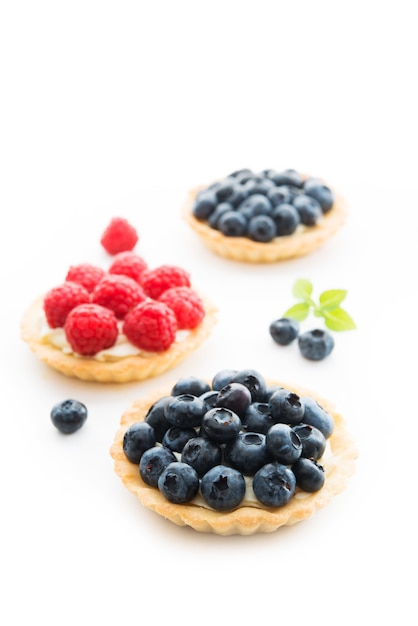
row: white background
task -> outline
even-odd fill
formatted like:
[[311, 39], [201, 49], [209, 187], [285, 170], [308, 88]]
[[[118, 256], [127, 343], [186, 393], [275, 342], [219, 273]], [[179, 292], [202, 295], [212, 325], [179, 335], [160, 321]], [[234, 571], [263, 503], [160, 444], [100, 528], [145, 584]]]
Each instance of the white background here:
[[[6, 625], [131, 623], [157, 619], [173, 624], [192, 622], [327, 624], [378, 623], [384, 619], [406, 625], [418, 623], [415, 598], [417, 545], [414, 512], [416, 485], [416, 298], [417, 124], [416, 65], [418, 48], [412, 2], [240, 1], [206, 2], [4, 1], [0, 9], [0, 77], [1, 335], [1, 463], [0, 565], [3, 575], [0, 621]], [[360, 449], [357, 470], [346, 491], [310, 520], [272, 534], [225, 538], [176, 527], [141, 506], [115, 476], [109, 450], [122, 412], [139, 394], [188, 374], [209, 377], [224, 367], [255, 367], [267, 376], [302, 384], [331, 399], [345, 416]], [[121, 386], [89, 384], [67, 379], [38, 362], [20, 338], [19, 323], [25, 309], [36, 296], [62, 281], [69, 265], [85, 261], [106, 266], [110, 261], [98, 241], [111, 216], [126, 216], [141, 234], [137, 250], [153, 266], [171, 262], [190, 270], [193, 282], [219, 306], [218, 323], [209, 340], [177, 369], [151, 381]], [[347, 200], [350, 213], [346, 227], [318, 251], [306, 258], [268, 266], [246, 266], [219, 258], [203, 248], [181, 218], [181, 205], [189, 188], [243, 167], [280, 169], [291, 167], [326, 178]], [[335, 351], [323, 363], [306, 362], [294, 346], [279, 348], [268, 335], [268, 324], [294, 302], [290, 291], [296, 277], [312, 280], [316, 295], [329, 287], [349, 290], [344, 306], [357, 322], [358, 330], [337, 334]], [[71, 396], [86, 403], [90, 416], [82, 429], [70, 437], [61, 436], [48, 419], [52, 405]]]

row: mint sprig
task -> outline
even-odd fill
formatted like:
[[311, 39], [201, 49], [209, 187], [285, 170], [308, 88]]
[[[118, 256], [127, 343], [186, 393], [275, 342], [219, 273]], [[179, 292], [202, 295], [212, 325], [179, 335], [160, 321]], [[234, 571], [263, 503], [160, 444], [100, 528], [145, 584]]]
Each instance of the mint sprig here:
[[339, 289], [333, 289], [324, 291], [320, 294], [318, 304], [312, 299], [313, 285], [308, 279], [297, 279], [293, 285], [292, 294], [299, 301], [284, 312], [283, 317], [289, 317], [299, 321], [305, 320], [311, 312], [317, 317], [323, 317], [326, 326], [331, 330], [336, 331], [342, 331], [356, 329], [356, 325], [354, 321], [347, 312], [340, 306], [346, 297], [348, 291]]

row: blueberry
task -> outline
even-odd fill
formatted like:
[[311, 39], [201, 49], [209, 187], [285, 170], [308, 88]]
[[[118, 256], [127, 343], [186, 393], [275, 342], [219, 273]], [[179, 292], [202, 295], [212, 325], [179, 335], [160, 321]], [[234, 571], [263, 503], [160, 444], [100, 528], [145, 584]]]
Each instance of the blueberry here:
[[180, 428], [176, 426], [171, 426], [166, 432], [163, 437], [162, 444], [174, 452], [181, 452], [185, 445], [188, 441], [196, 436], [196, 431], [192, 428]]
[[306, 181], [304, 187], [304, 193], [307, 195], [312, 197], [319, 203], [324, 214], [331, 210], [333, 206], [334, 202], [334, 197], [333, 193], [329, 187], [325, 185], [320, 181], [316, 179], [311, 179]]
[[87, 407], [82, 403], [73, 399], [68, 399], [54, 405], [51, 410], [50, 417], [53, 424], [62, 434], [72, 434], [81, 428], [87, 419]]
[[292, 204], [284, 203], [285, 204], [280, 204], [274, 208], [271, 216], [275, 224], [276, 230], [276, 237], [292, 235], [296, 230], [301, 221], [301, 219], [298, 211]]
[[308, 424], [302, 424], [304, 423], [293, 426], [293, 429], [301, 441], [302, 445], [302, 450], [301, 457], [310, 458], [316, 460], [322, 457], [326, 447], [326, 440], [322, 432], [318, 429]]
[[215, 191], [216, 199], [217, 197], [218, 202], [223, 202], [228, 200], [234, 194], [236, 182], [232, 178], [227, 178], [220, 182]]
[[255, 176], [250, 179], [244, 184], [244, 188], [247, 193], [252, 195], [257, 194], [266, 195], [269, 189], [274, 186], [274, 182], [267, 178], [264, 178], [260, 176]]
[[266, 388], [264, 401], [268, 404], [268, 402], [275, 391], [281, 390], [284, 388], [280, 385], [276, 384], [271, 384], [273, 385], [268, 385]]
[[318, 223], [323, 213], [320, 205], [318, 201], [314, 198], [305, 194], [301, 194], [296, 197], [293, 201], [293, 205], [296, 209], [299, 215], [301, 223], [307, 226], [313, 226]]
[[202, 421], [202, 431], [208, 438], [218, 443], [226, 443], [233, 440], [238, 434], [241, 428], [242, 423], [238, 415], [229, 409], [221, 407], [217, 408], [211, 409], [204, 414]]
[[258, 194], [251, 195], [240, 204], [237, 210], [242, 215], [248, 220], [258, 215], [267, 215], [271, 214], [272, 209], [272, 205], [268, 198], [264, 195]]
[[249, 220], [247, 230], [247, 235], [251, 240], [263, 243], [267, 243], [273, 240], [276, 236], [276, 225], [274, 220], [270, 216], [266, 215], [257, 215]]
[[181, 395], [173, 397], [172, 401], [167, 405], [165, 413], [167, 421], [172, 425], [184, 428], [195, 427], [200, 426], [203, 415], [205, 414], [207, 409], [205, 404], [202, 399], [191, 394], [181, 394]]
[[188, 377], [184, 377], [179, 379], [173, 387], [171, 391], [171, 395], [178, 396], [184, 394], [190, 394], [195, 396], [199, 396], [204, 393], [211, 390], [209, 383], [205, 380], [194, 376], [190, 376]]
[[264, 465], [271, 460], [266, 443], [266, 437], [264, 434], [255, 432], [242, 432], [231, 442], [226, 445], [224, 452], [224, 458], [227, 463], [245, 475], [253, 475]]
[[131, 425], [125, 433], [123, 439], [123, 450], [125, 455], [129, 461], [135, 464], [139, 464], [142, 454], [148, 449], [155, 446], [156, 440], [154, 430], [152, 426], [145, 422], [138, 422]]
[[279, 507], [287, 504], [293, 495], [296, 487], [296, 478], [292, 471], [287, 466], [277, 462], [273, 462], [265, 465], [255, 473], [253, 480], [253, 490], [255, 495], [260, 502], [266, 506]]
[[282, 389], [273, 393], [269, 401], [269, 411], [275, 423], [299, 424], [302, 421], [304, 413], [304, 405], [299, 395], [286, 389]]
[[207, 220], [213, 212], [218, 202], [215, 193], [211, 191], [205, 190], [198, 194], [193, 206], [192, 212], [195, 217], [200, 220]]
[[164, 446], [155, 446], [150, 448], [143, 453], [139, 463], [139, 472], [142, 479], [145, 483], [153, 487], [157, 487], [159, 478], [164, 469], [171, 463], [177, 460], [173, 452]]
[[302, 401], [304, 402], [305, 410], [302, 422], [312, 425], [321, 431], [326, 438], [330, 437], [334, 428], [334, 422], [333, 418], [316, 400], [311, 397], [302, 397]]
[[253, 402], [249, 407], [242, 421], [246, 426], [249, 432], [250, 431], [266, 434], [270, 427], [275, 423], [271, 415], [270, 415], [268, 403], [264, 402]]
[[173, 400], [172, 396], [164, 396], [153, 403], [146, 414], [144, 421], [153, 427], [155, 434], [156, 441], [161, 442], [165, 432], [169, 429], [170, 425], [165, 416], [165, 412], [167, 405]]
[[273, 207], [278, 206], [282, 204], [290, 204], [292, 200], [292, 195], [290, 191], [288, 186], [284, 185], [280, 186], [274, 186], [270, 188], [267, 192], [267, 197], [270, 201]]
[[224, 213], [220, 218], [218, 222], [218, 228], [225, 236], [230, 237], [242, 237], [246, 235], [247, 227], [247, 221], [244, 216], [237, 211], [230, 211]]
[[203, 476], [207, 471], [216, 465], [220, 464], [222, 459], [222, 450], [218, 444], [204, 437], [195, 437], [194, 439], [190, 439], [185, 445], [182, 451], [181, 457], [181, 461], [190, 465], [195, 469], [199, 476]]
[[316, 361], [321, 360], [328, 356], [332, 351], [334, 347], [334, 339], [327, 331], [320, 329], [316, 329], [308, 331], [298, 336], [298, 344], [302, 355], [307, 359]]
[[234, 377], [237, 373], [237, 370], [231, 369], [224, 369], [218, 371], [215, 375], [212, 380], [212, 390], [219, 390], [223, 387], [232, 381]]
[[231, 510], [239, 506], [245, 495], [246, 489], [246, 485], [244, 477], [238, 470], [222, 465], [217, 465], [208, 471], [201, 479], [201, 492], [202, 496], [208, 505], [214, 509], [220, 511]]
[[252, 401], [264, 401], [264, 396], [266, 388], [265, 378], [256, 370], [252, 369], [242, 369], [237, 372], [233, 378], [232, 382], [236, 382], [244, 384], [251, 392]]
[[273, 321], [270, 325], [269, 330], [271, 336], [276, 343], [283, 346], [288, 345], [296, 338], [299, 332], [299, 325], [298, 321], [288, 317], [284, 317]]
[[211, 390], [204, 393], [199, 396], [201, 400], [203, 400], [208, 410], [215, 407], [217, 402], [218, 394], [219, 396], [219, 391], [215, 390]]
[[177, 504], [181, 504], [189, 502], [195, 497], [199, 489], [199, 478], [196, 471], [191, 466], [181, 462], [173, 462], [166, 467], [158, 479], [158, 487], [162, 494], [171, 502]]
[[277, 423], [270, 428], [266, 436], [266, 443], [267, 449], [272, 459], [286, 465], [290, 465], [297, 461], [301, 455], [302, 451], [302, 443], [296, 432], [287, 424], [281, 423]]
[[297, 171], [293, 169], [287, 169], [283, 171], [270, 174], [270, 177], [276, 186], [289, 185], [298, 188], [302, 187], [303, 183], [301, 175]]
[[232, 204], [227, 202], [223, 202], [218, 204], [215, 209], [209, 217], [208, 222], [209, 226], [214, 229], [218, 229], [219, 220], [223, 214], [229, 211], [234, 211]]
[[305, 458], [301, 458], [292, 466], [292, 470], [295, 474], [297, 486], [304, 491], [309, 492], [315, 492], [322, 488], [325, 481], [325, 475], [323, 466], [311, 459]]
[[216, 404], [217, 407], [222, 407], [227, 408], [236, 413], [239, 417], [244, 416], [251, 402], [251, 394], [248, 388], [241, 383], [233, 382], [225, 386], [219, 391]]
[[236, 170], [229, 174], [228, 178], [235, 178], [241, 181], [244, 179], [247, 180], [253, 176], [254, 174], [251, 169], [247, 168], [241, 168], [240, 170]]

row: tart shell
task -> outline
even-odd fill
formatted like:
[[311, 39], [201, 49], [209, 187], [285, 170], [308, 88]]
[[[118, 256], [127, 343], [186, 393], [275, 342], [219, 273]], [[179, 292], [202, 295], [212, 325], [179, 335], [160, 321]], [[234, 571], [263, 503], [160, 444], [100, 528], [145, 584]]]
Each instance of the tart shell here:
[[332, 236], [344, 225], [347, 215], [347, 208], [345, 200], [334, 192], [335, 201], [331, 210], [322, 216], [321, 220], [314, 226], [304, 228], [300, 226], [292, 235], [277, 237], [272, 241], [267, 243], [257, 242], [245, 237], [227, 237], [217, 230], [210, 227], [207, 222], [198, 220], [192, 213], [192, 208], [198, 192], [202, 190], [207, 186], [202, 185], [190, 191], [183, 207], [183, 218], [206, 246], [216, 254], [236, 261], [254, 263], [271, 263], [307, 255], [319, 247]]
[[122, 415], [120, 425], [110, 449], [111, 456], [114, 460], [114, 468], [125, 487], [137, 497], [142, 504], [178, 526], [188, 526], [200, 532], [210, 532], [224, 536], [235, 534], [246, 535], [277, 530], [281, 526], [294, 524], [310, 517], [318, 510], [326, 506], [334, 496], [344, 490], [350, 477], [355, 472], [355, 460], [357, 456], [357, 446], [347, 430], [344, 419], [329, 402], [306, 390], [290, 385], [279, 384], [301, 395], [308, 395], [316, 399], [333, 417], [335, 425], [333, 433], [329, 439], [333, 454], [333, 462], [326, 469], [326, 478], [324, 486], [316, 493], [304, 494], [302, 498], [293, 497], [289, 503], [281, 507], [243, 506], [230, 512], [219, 512], [192, 503], [186, 504], [174, 504], [169, 502], [158, 490], [144, 483], [139, 474], [138, 466], [128, 461], [123, 451], [123, 440], [124, 434], [131, 424], [144, 419], [149, 408], [158, 398], [169, 395], [172, 387], [155, 391], [145, 397], [137, 399]]
[[173, 343], [170, 348], [162, 352], [142, 352], [138, 355], [128, 356], [111, 361], [102, 361], [92, 358], [67, 354], [50, 344], [43, 341], [40, 334], [39, 325], [42, 312], [43, 296], [32, 303], [24, 315], [21, 324], [21, 336], [38, 358], [52, 368], [69, 377], [76, 378], [86, 381], [105, 383], [124, 383], [145, 380], [159, 375], [176, 366], [201, 345], [209, 335], [217, 320], [217, 310], [208, 300], [202, 298], [205, 309], [205, 315], [201, 323], [194, 329], [181, 341]]

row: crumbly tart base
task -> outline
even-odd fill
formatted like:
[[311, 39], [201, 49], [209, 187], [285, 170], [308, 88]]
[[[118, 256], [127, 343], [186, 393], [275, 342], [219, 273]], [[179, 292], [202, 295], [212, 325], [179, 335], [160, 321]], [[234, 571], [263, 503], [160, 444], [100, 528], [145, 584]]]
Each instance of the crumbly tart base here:
[[311, 517], [317, 510], [326, 506], [334, 496], [344, 490], [350, 477], [355, 472], [355, 460], [357, 456], [357, 447], [347, 428], [343, 418], [329, 401], [319, 398], [316, 394], [293, 385], [278, 383], [300, 395], [311, 395], [333, 416], [335, 424], [334, 431], [329, 440], [333, 454], [333, 462], [326, 470], [326, 478], [324, 486], [317, 493], [305, 494], [303, 498], [293, 497], [289, 503], [281, 507], [243, 506], [230, 512], [220, 512], [191, 503], [178, 505], [171, 503], [156, 489], [143, 482], [139, 474], [138, 466], [128, 461], [123, 451], [123, 436], [131, 424], [144, 419], [149, 407], [159, 398], [170, 394], [171, 388], [161, 389], [135, 401], [122, 415], [120, 425], [109, 452], [114, 460], [114, 469], [127, 489], [137, 497], [142, 504], [178, 526], [188, 526], [200, 532], [210, 532], [224, 536], [233, 534], [248, 535], [264, 532], [272, 532], [285, 525], [291, 525]]
[[226, 237], [219, 231], [210, 227], [207, 222], [201, 221], [194, 217], [192, 209], [197, 193], [206, 186], [200, 186], [190, 191], [183, 207], [183, 217], [188, 224], [197, 234], [205, 245], [214, 252], [219, 255], [236, 261], [254, 263], [270, 263], [303, 256], [310, 253], [319, 247], [343, 226], [347, 217], [347, 208], [345, 200], [340, 196], [334, 193], [335, 200], [334, 205], [330, 211], [324, 215], [316, 225], [311, 227], [300, 227], [291, 235], [276, 238], [272, 241], [266, 243], [256, 242], [244, 237]]
[[39, 322], [41, 315], [43, 298], [41, 297], [32, 303], [24, 315], [21, 324], [21, 336], [38, 358], [52, 368], [69, 377], [76, 378], [86, 381], [105, 383], [123, 383], [139, 381], [155, 377], [175, 367], [197, 349], [209, 335], [217, 320], [217, 310], [209, 301], [204, 298], [205, 316], [199, 326], [191, 331], [182, 341], [176, 342], [167, 350], [163, 352], [143, 352], [139, 355], [129, 356], [110, 361], [103, 362], [93, 358], [66, 354], [59, 349], [41, 340], [39, 328]]

